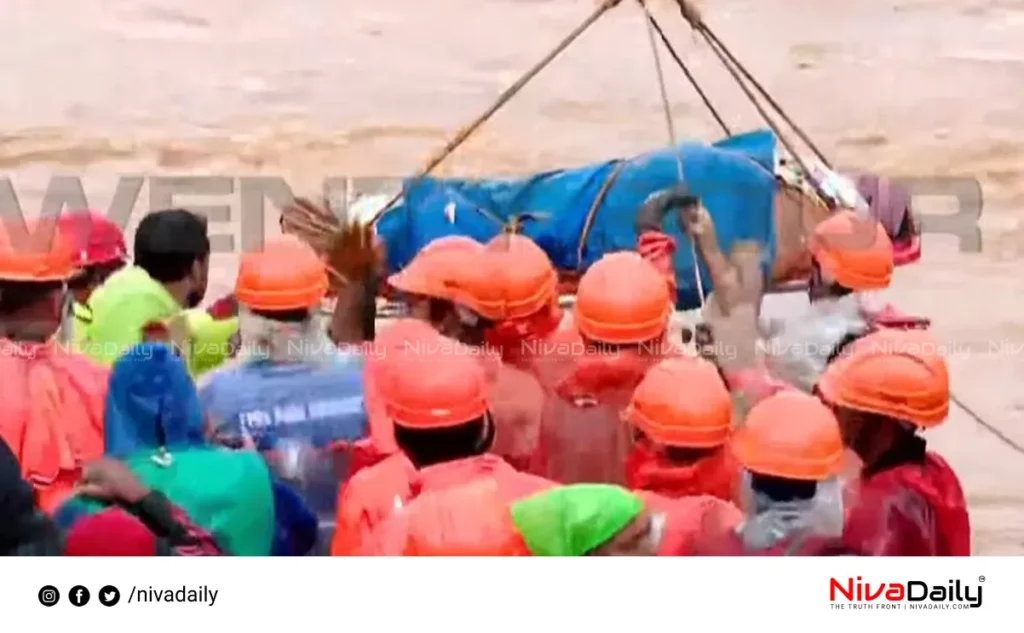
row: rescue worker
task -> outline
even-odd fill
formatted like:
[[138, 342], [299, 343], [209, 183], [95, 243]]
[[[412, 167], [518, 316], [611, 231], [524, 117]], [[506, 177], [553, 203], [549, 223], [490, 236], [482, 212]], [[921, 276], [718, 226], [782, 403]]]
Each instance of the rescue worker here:
[[564, 341], [558, 337], [564, 316], [558, 302], [558, 281], [557, 274], [547, 254], [532, 239], [513, 233], [503, 233], [486, 244], [485, 249], [499, 262], [496, 266], [502, 275], [493, 282], [502, 286], [505, 302], [505, 315], [486, 332], [485, 337], [488, 345], [498, 350], [504, 362], [524, 370], [538, 372], [537, 361], [557, 354], [557, 347]]
[[71, 246], [52, 221], [40, 220], [24, 226], [19, 222], [0, 221], [0, 397], [6, 409], [0, 419], [0, 437], [14, 450], [24, 479], [32, 485], [39, 508], [50, 513], [72, 492], [86, 463], [101, 456], [103, 451], [103, 410], [109, 372], [91, 361], [59, 344], [55, 337], [67, 315], [64, 309], [66, 283], [75, 273]]
[[956, 474], [942, 457], [929, 450], [919, 432], [942, 424], [948, 415], [950, 395], [948, 367], [939, 352], [939, 343], [926, 332], [882, 330], [852, 343], [849, 352], [831, 364], [817, 384], [822, 399], [835, 409], [846, 444], [855, 451], [863, 463], [859, 478], [850, 488], [857, 501], [847, 512], [844, 543], [868, 556], [969, 556], [971, 552], [970, 522], [965, 497]]
[[808, 246], [812, 259], [812, 270], [808, 293], [810, 301], [809, 313], [775, 326], [780, 330], [767, 340], [769, 368], [775, 375], [808, 392], [812, 390], [838, 343], [851, 333], [863, 332], [870, 326], [873, 315], [884, 307], [876, 299], [865, 294], [886, 289], [891, 282], [894, 266], [892, 243], [881, 224], [873, 218], [850, 211], [840, 211], [818, 225], [809, 239]]
[[177, 345], [183, 346], [187, 340], [186, 327], [182, 310], [197, 307], [205, 296], [209, 268], [210, 242], [205, 218], [182, 209], [151, 212], [140, 222], [134, 237], [134, 264], [117, 271], [92, 293], [87, 305], [92, 310], [93, 322], [83, 343], [85, 352], [95, 360], [109, 366], [126, 350], [146, 339], [145, 331], [152, 328], [168, 330], [171, 338]]
[[58, 227], [71, 243], [78, 273], [69, 280], [68, 286], [73, 300], [71, 307], [73, 318], [70, 322], [72, 329], [70, 340], [80, 342], [86, 338], [86, 329], [92, 324], [92, 313], [87, 303], [93, 291], [105, 282], [108, 277], [125, 266], [128, 260], [127, 249], [124, 236], [119, 226], [98, 213], [85, 210], [74, 210], [62, 213], [57, 220]]
[[629, 488], [651, 491], [670, 498], [709, 495], [727, 501], [733, 500], [737, 489], [738, 467], [727, 446], [732, 426], [732, 399], [716, 368], [709, 362], [699, 358], [682, 357], [662, 361], [647, 373], [635, 391], [625, 413], [625, 419], [633, 431], [633, 446], [626, 460], [626, 481]]
[[551, 486], [552, 482], [519, 472], [499, 457], [488, 452], [494, 440], [495, 430], [487, 398], [486, 374], [481, 364], [464, 350], [439, 351], [435, 346], [388, 358], [377, 389], [394, 427], [395, 439], [402, 452], [358, 473], [343, 486], [338, 502], [337, 527], [331, 549], [332, 555], [357, 555], [373, 537], [374, 530], [399, 509], [404, 507], [423, 492], [461, 485], [483, 478], [495, 479], [504, 502], [510, 502]]
[[412, 318], [400, 318], [381, 330], [365, 358], [364, 381], [365, 403], [369, 429], [369, 436], [354, 443], [349, 471], [351, 476], [363, 468], [371, 466], [398, 452], [398, 447], [394, 438], [394, 430], [377, 386], [386, 367], [384, 363], [389, 356], [394, 357], [417, 351], [421, 345], [437, 345], [441, 335], [426, 321]]
[[579, 338], [567, 351], [557, 373], [543, 377], [542, 382], [547, 393], [539, 443], [531, 471], [562, 483], [625, 483], [624, 463], [630, 447], [629, 434], [620, 417], [635, 389], [649, 368], [674, 351], [665, 338], [673, 308], [669, 284], [654, 266], [636, 253], [620, 252], [605, 256], [587, 270], [578, 286], [574, 318]]
[[665, 521], [664, 515], [649, 512], [639, 496], [618, 486], [603, 484], [577, 484], [557, 488], [537, 494], [512, 504], [510, 510], [513, 522], [530, 553], [535, 556], [655, 556], [662, 540]]
[[[111, 373], [104, 420], [104, 455], [124, 462], [141, 483], [161, 493], [185, 511], [199, 526], [215, 535], [219, 548], [228, 555], [270, 555], [277, 534], [299, 539], [302, 526], [290, 517], [280, 516], [270, 474], [259, 455], [252, 451], [230, 451], [210, 445], [204, 437], [204, 420], [197, 393], [183, 361], [169, 345], [156, 343], [144, 343], [132, 348], [115, 363]], [[79, 522], [102, 511], [111, 501], [104, 496], [87, 497], [90, 487], [86, 486], [64, 503], [54, 516], [60, 528], [71, 529]], [[315, 537], [315, 523], [310, 516], [308, 541], [310, 545]]]
[[352, 443], [367, 436], [367, 421], [363, 396], [363, 365], [361, 355], [338, 349], [328, 337], [325, 326], [316, 315], [329, 283], [322, 260], [308, 244], [293, 236], [284, 235], [267, 242], [261, 250], [243, 254], [234, 292], [241, 307], [240, 326], [243, 352], [234, 360], [200, 378], [202, 406], [219, 441], [237, 446], [251, 439], [277, 477], [290, 484], [320, 517], [322, 546], [330, 540], [339, 483], [348, 477], [348, 451]]
[[438, 296], [437, 285], [431, 282], [432, 265], [446, 254], [459, 252], [474, 253], [483, 251], [483, 245], [469, 237], [454, 235], [438, 238], [428, 243], [405, 268], [388, 278], [388, 286], [399, 293], [409, 309], [409, 316], [429, 322], [441, 332], [448, 328], [444, 322], [452, 317], [450, 303], [442, 296]]
[[[900, 325], [903, 321], [891, 306], [884, 305], [868, 293], [888, 288], [894, 271], [893, 245], [883, 227], [874, 218], [851, 211], [839, 211], [816, 226], [808, 241], [812, 270], [808, 291], [809, 305], [807, 311], [782, 321], [760, 319], [759, 326], [764, 342], [769, 371], [774, 377], [809, 393], [839, 345], [850, 337], [859, 335], [876, 325]], [[689, 207], [683, 214], [683, 222], [708, 267], [715, 289], [714, 309], [727, 316], [745, 290], [740, 274], [721, 252], [710, 216], [702, 206]], [[765, 393], [772, 393], [780, 388], [777, 383], [773, 388], [760, 389]], [[759, 316], [760, 302], [758, 297], [755, 313]], [[746, 391], [759, 391], [747, 384]]]
[[520, 469], [527, 467], [536, 450], [544, 395], [537, 378], [526, 371], [502, 362], [499, 351], [487, 345], [487, 334], [496, 324], [510, 314], [506, 286], [500, 282], [509, 264], [508, 259], [479, 247], [467, 246], [465, 241], [453, 239], [418, 256], [410, 266], [388, 279], [390, 285], [406, 294], [429, 298], [430, 319], [442, 334], [464, 344], [485, 368], [489, 390], [488, 397], [496, 432], [493, 451]]
[[793, 390], [775, 394], [758, 403], [731, 439], [731, 447], [743, 469], [740, 496], [745, 518], [737, 525], [711, 514], [693, 547], [696, 555], [724, 556], [741, 555], [814, 555], [834, 546], [843, 534], [843, 498], [839, 476], [843, 467], [843, 445], [838, 423], [833, 413], [815, 397]]

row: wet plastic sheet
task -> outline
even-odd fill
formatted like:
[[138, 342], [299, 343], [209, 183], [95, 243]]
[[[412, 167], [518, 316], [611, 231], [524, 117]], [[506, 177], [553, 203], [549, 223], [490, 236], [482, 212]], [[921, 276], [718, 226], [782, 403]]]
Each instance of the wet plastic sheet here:
[[[376, 228], [386, 245], [389, 268], [399, 271], [431, 240], [447, 235], [464, 235], [485, 241], [500, 233], [503, 223], [526, 214], [522, 232], [536, 241], [547, 252], [558, 269], [582, 271], [606, 253], [636, 248], [635, 213], [650, 194], [678, 183], [677, 154], [683, 157], [684, 177], [694, 194], [700, 197], [714, 220], [720, 244], [727, 252], [737, 240], [755, 240], [764, 245], [764, 262], [773, 260], [775, 251], [773, 207], [775, 180], [771, 170], [776, 141], [770, 132], [760, 131], [728, 138], [712, 146], [693, 142], [627, 159], [617, 159], [578, 168], [557, 170], [521, 178], [468, 180], [425, 178], [405, 182], [403, 201], [383, 216]], [[680, 245], [673, 258], [678, 285], [677, 308], [690, 309], [700, 306], [689, 240], [684, 237], [674, 218], [669, 219], [666, 230]], [[614, 178], [596, 209], [591, 229], [583, 239], [587, 218], [610, 178]], [[712, 287], [705, 269], [700, 270], [705, 290]]]

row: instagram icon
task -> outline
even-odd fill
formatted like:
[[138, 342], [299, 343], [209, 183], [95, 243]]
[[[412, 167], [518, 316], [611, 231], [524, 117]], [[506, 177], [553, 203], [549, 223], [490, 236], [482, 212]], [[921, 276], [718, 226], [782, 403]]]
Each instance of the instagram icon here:
[[38, 593], [39, 602], [44, 606], [51, 607], [57, 604], [60, 599], [60, 593], [56, 587], [48, 585], [41, 588]]

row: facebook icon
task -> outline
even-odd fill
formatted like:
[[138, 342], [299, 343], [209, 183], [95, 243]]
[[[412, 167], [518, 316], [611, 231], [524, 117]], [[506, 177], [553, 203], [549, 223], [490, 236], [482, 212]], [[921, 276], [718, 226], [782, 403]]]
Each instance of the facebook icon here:
[[69, 593], [69, 601], [75, 606], [81, 607], [88, 603], [90, 599], [90, 592], [86, 587], [80, 585], [72, 587]]

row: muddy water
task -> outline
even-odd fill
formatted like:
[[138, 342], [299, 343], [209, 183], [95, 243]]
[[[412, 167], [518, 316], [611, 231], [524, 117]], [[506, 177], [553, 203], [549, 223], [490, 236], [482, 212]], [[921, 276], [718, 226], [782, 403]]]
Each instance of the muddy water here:
[[[0, 92], [0, 169], [11, 176], [26, 209], [36, 209], [51, 173], [84, 173], [91, 204], [108, 205], [118, 173], [264, 173], [284, 175], [298, 188], [314, 187], [325, 175], [401, 175], [411, 172], [452, 130], [473, 116], [595, 7], [595, 0], [371, 0], [276, 2], [265, 0], [106, 0], [101, 10], [60, 0], [6, 0], [0, 42], [6, 89]], [[1012, 439], [1024, 444], [1024, 400], [1013, 394], [1020, 382], [1024, 329], [1021, 324], [1020, 209], [1024, 199], [1024, 114], [1018, 89], [1024, 79], [1024, 3], [1019, 0], [865, 0], [850, 4], [810, 0], [707, 0], [706, 19], [837, 163], [900, 174], [977, 177], [985, 188], [985, 253], [959, 254], [953, 239], [930, 238], [923, 263], [900, 272], [892, 293], [903, 307], [933, 316], [938, 334], [950, 345], [954, 385], [964, 401]], [[567, 165], [658, 147], [667, 138], [645, 31], [637, 8], [627, 2], [604, 18], [445, 166], [452, 173], [510, 173]], [[958, 410], [934, 440], [962, 475], [972, 505], [976, 550], [983, 554], [1024, 552], [1024, 459]], [[663, 10], [670, 34], [734, 130], [759, 126], [756, 114], [704, 46]], [[719, 132], [679, 72], [668, 73], [675, 125], [684, 137], [713, 139]], [[232, 283], [234, 257], [219, 257], [218, 290]], [[949, 206], [933, 196], [920, 204]]]

